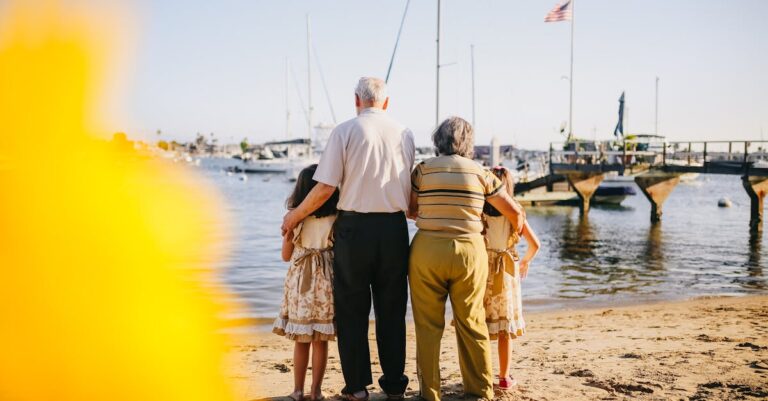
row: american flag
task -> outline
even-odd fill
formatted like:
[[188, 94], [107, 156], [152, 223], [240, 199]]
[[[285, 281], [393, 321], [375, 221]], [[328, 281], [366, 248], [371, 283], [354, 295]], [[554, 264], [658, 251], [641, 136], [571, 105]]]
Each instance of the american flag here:
[[552, 22], [567, 21], [571, 20], [572, 16], [572, 0], [566, 0], [562, 2], [557, 4], [545, 17], [544, 22]]

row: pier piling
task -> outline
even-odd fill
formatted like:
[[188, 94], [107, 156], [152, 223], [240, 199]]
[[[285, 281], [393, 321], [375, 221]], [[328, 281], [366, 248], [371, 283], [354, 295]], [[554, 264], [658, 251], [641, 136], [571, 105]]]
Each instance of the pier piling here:
[[565, 174], [568, 182], [574, 189], [580, 200], [580, 211], [583, 216], [588, 213], [590, 206], [590, 200], [593, 195], [604, 178], [604, 173], [580, 172], [574, 172]]
[[640, 135], [634, 139], [625, 138], [618, 144], [614, 141], [590, 141], [569, 139], [566, 143], [549, 143], [549, 176], [520, 185], [521, 189], [530, 190], [544, 184], [551, 193], [556, 178], [561, 179], [565, 178], [580, 198], [582, 215], [588, 212], [591, 198], [603, 178], [602, 173], [612, 172], [636, 174], [635, 181], [651, 204], [651, 223], [660, 222], [662, 213], [662, 205], [679, 181], [682, 174], [720, 174], [740, 176], [751, 201], [750, 227], [755, 231], [762, 231], [764, 201], [768, 193], [768, 141], [763, 139], [742, 141], [708, 141], [668, 142], [661, 137], [650, 135]]
[[756, 177], [744, 176], [742, 179], [742, 183], [750, 198], [751, 203], [750, 216], [750, 228], [756, 231], [762, 229], [764, 199], [768, 193], [768, 177]]
[[680, 174], [658, 173], [648, 173], [634, 177], [635, 181], [638, 186], [646, 197], [651, 203], [651, 222], [655, 223], [660, 221], [662, 214], [662, 204], [668, 197], [680, 180]]

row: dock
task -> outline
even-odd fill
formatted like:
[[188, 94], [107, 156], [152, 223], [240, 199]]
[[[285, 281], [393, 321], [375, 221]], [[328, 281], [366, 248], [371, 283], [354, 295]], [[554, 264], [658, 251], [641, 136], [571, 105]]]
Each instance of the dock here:
[[660, 222], [662, 215], [662, 205], [680, 181], [680, 176], [688, 173], [736, 175], [740, 177], [751, 202], [750, 227], [754, 230], [762, 230], [764, 201], [768, 191], [768, 141], [725, 141], [653, 142], [633, 140], [617, 140], [613, 141], [571, 141], [563, 143], [551, 143], [549, 149], [549, 173], [532, 181], [515, 184], [516, 193], [523, 193], [545, 186], [550, 193], [555, 183], [566, 181], [578, 195], [581, 214], [588, 213], [592, 196], [604, 178], [606, 173], [615, 172], [621, 175], [633, 175], [635, 182], [651, 204], [651, 222]]

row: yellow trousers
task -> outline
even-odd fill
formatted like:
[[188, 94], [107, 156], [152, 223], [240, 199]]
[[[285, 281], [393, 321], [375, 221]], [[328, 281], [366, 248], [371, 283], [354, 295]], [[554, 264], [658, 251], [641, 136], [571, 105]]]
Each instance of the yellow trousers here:
[[483, 298], [487, 282], [488, 270], [487, 254], [482, 236], [460, 237], [449, 238], [421, 231], [416, 234], [411, 246], [409, 269], [409, 279], [417, 345], [417, 365], [421, 396], [428, 401], [440, 401], [440, 344], [445, 324], [445, 299], [450, 296], [456, 330], [460, 368], [465, 392], [489, 399], [493, 399], [491, 351], [483, 304]]

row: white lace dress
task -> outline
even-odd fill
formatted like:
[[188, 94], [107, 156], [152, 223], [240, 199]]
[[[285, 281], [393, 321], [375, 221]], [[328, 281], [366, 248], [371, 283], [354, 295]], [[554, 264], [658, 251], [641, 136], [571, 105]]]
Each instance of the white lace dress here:
[[279, 315], [273, 326], [273, 332], [299, 342], [310, 342], [314, 340], [333, 340], [335, 336], [333, 286], [333, 246], [332, 230], [336, 215], [319, 218], [309, 216], [294, 229], [294, 249], [285, 281], [283, 299]]
[[488, 282], [484, 299], [484, 303], [486, 314], [486, 321], [491, 339], [496, 339], [500, 336], [513, 338], [524, 335], [525, 330], [525, 323], [522, 312], [522, 303], [519, 266], [517, 262], [519, 258], [515, 248], [519, 240], [519, 234], [512, 231], [512, 226], [504, 216], [495, 216], [483, 215], [486, 222], [486, 241], [489, 264], [489, 271]]

